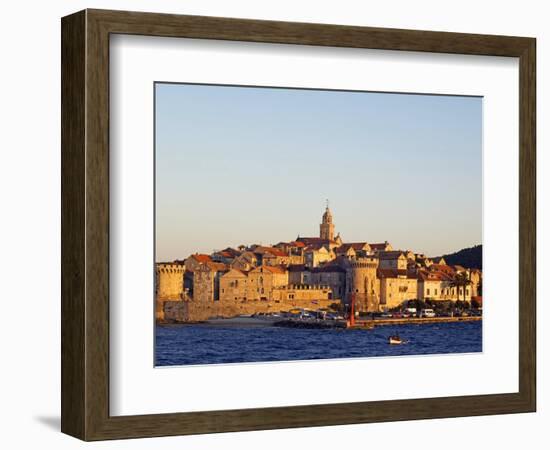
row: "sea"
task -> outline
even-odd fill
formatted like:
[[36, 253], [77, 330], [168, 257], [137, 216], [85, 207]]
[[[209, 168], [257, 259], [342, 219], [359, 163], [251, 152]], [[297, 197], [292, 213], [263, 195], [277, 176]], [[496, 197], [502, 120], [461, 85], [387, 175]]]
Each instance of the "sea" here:
[[[220, 364], [254, 362], [282, 361], [399, 356], [482, 352], [482, 321], [445, 323], [393, 325], [378, 326], [373, 329], [311, 329], [289, 328], [269, 326], [242, 327], [198, 324], [156, 325], [155, 348], [155, 366]], [[400, 345], [389, 345], [389, 337], [398, 334], [404, 343]]]

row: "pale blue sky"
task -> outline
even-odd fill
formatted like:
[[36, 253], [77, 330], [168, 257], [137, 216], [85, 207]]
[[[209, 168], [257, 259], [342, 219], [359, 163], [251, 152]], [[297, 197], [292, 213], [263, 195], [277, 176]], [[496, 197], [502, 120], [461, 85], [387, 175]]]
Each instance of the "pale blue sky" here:
[[482, 145], [482, 99], [478, 97], [443, 96], [197, 85], [156, 83], [156, 261], [184, 258], [192, 253], [256, 243], [268, 244], [292, 240], [298, 236], [317, 236], [326, 198], [330, 200], [336, 230], [346, 242], [358, 241], [377, 242], [388, 240], [395, 248], [408, 249], [434, 256], [481, 243]]

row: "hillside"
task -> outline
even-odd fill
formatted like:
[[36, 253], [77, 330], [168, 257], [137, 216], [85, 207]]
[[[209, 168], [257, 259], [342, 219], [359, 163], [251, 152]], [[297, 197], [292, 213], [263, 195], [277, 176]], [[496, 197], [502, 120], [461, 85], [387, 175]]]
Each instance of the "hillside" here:
[[482, 269], [482, 245], [478, 245], [473, 247], [463, 249], [451, 254], [442, 255], [448, 265], [460, 265], [467, 268], [473, 268]]

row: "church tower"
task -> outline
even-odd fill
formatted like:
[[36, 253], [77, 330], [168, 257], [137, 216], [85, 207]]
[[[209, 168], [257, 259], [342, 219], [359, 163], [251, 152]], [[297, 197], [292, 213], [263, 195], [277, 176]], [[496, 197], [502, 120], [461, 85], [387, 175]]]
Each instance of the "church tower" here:
[[322, 217], [322, 222], [320, 225], [320, 238], [332, 241], [334, 240], [334, 225], [332, 221], [332, 214], [329, 208], [328, 203], [328, 199], [327, 201], [326, 209]]

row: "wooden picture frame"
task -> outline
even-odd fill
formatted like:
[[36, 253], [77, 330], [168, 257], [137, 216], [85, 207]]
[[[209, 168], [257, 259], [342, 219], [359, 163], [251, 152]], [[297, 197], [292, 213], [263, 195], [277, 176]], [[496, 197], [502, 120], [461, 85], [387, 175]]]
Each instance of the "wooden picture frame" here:
[[[86, 10], [62, 18], [62, 421], [62, 432], [86, 440], [114, 439], [284, 428], [527, 412], [536, 411], [536, 266], [535, 55], [536, 41], [532, 38], [344, 26], [99, 10]], [[518, 57], [520, 74], [519, 205], [519, 376], [519, 391], [515, 393], [298, 406], [132, 416], [109, 416], [109, 36], [116, 33], [155, 36], [227, 40], [459, 54]]]

